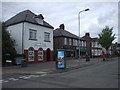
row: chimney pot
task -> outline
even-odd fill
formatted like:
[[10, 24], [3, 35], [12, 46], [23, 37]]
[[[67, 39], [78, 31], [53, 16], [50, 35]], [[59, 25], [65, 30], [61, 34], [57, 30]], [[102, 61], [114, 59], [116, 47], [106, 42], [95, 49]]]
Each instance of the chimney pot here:
[[65, 28], [64, 24], [60, 24], [59, 28], [64, 30]]

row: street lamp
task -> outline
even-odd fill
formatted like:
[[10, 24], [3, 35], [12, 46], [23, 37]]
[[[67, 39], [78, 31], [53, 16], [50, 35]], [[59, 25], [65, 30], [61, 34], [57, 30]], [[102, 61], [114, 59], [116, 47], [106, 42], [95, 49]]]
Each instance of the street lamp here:
[[85, 11], [89, 11], [89, 8], [81, 11], [79, 11], [78, 16], [78, 23], [79, 29], [78, 27], [79, 33], [79, 60], [80, 58], [80, 13]]

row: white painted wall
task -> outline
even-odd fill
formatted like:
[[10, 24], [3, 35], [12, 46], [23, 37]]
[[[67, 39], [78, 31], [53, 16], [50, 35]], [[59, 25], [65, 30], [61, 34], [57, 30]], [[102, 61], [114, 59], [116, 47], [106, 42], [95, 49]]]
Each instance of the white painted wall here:
[[14, 25], [11, 26], [8, 26], [7, 29], [11, 36], [11, 39], [12, 37], [15, 41], [15, 46], [17, 53], [22, 54], [22, 23]]
[[[53, 29], [41, 26], [29, 23], [25, 22], [24, 27], [24, 49], [30, 49], [28, 48], [32, 47], [36, 50], [40, 49], [38, 48], [43, 48], [43, 50], [47, 50], [45, 49], [50, 48], [52, 51], [53, 49]], [[31, 40], [29, 40], [29, 29], [37, 30], [37, 38], [36, 36], [37, 41]], [[50, 33], [50, 42], [44, 42], [44, 32], [46, 32]]]
[[[52, 29], [45, 27], [37, 25], [32, 24], [30, 23], [24, 22], [24, 27], [23, 26], [23, 23], [18, 24], [14, 25], [8, 27], [7, 29], [13, 39], [15, 40], [16, 44], [15, 46], [17, 53], [21, 54], [23, 53], [22, 50], [22, 34], [23, 36], [24, 37], [23, 44], [24, 49], [26, 49], [26, 50], [30, 48], [28, 47], [32, 47], [36, 50], [40, 49], [38, 48], [43, 48], [43, 50], [47, 50], [45, 49], [50, 48], [52, 51], [53, 49], [53, 29]], [[37, 30], [37, 41], [31, 40], [29, 40], [29, 29], [32, 29]], [[44, 42], [44, 32], [46, 32], [50, 33], [50, 41], [52, 42]], [[22, 29], [24, 28], [24, 32], [24, 34], [23, 34], [22, 33]]]

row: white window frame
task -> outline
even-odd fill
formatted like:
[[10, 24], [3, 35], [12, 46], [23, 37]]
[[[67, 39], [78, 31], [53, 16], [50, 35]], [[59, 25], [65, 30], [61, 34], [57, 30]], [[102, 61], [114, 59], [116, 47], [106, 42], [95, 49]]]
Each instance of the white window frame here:
[[[43, 57], [43, 50], [40, 49], [38, 50], [38, 61], [43, 61]], [[39, 54], [40, 53], [42, 53], [42, 54]], [[40, 57], [42, 57], [42, 58], [39, 58]]]
[[50, 42], [50, 33], [46, 32], [44, 32], [44, 41], [49, 42]]
[[67, 45], [67, 38], [65, 36], [64, 41], [64, 45]]
[[37, 35], [37, 30], [29, 29], [29, 40], [38, 40], [36, 39]]
[[[34, 61], [34, 50], [28, 50], [28, 61]], [[33, 57], [33, 59], [29, 58], [32, 57]], [[32, 54], [33, 55], [30, 54], [31, 52]]]
[[43, 26], [43, 20], [39, 18], [35, 18], [35, 20], [36, 20], [38, 24], [42, 24]]
[[92, 49], [92, 55], [94, 55], [94, 49]]
[[84, 41], [84, 45], [86, 48], [86, 41]]
[[75, 44], [77, 47], [77, 40], [75, 40]]
[[70, 37], [69, 40], [69, 45], [72, 45], [72, 41]]

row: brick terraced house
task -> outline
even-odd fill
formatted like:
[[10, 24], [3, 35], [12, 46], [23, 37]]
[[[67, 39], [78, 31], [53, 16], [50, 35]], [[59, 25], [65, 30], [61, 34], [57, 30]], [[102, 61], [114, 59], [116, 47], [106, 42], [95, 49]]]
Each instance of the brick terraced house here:
[[[90, 57], [97, 57], [101, 56], [102, 52], [102, 47], [99, 43], [97, 38], [91, 38], [89, 33], [84, 33], [86, 34], [82, 37], [81, 38], [81, 56], [85, 57], [84, 56], [86, 55], [86, 51]], [[83, 48], [83, 49], [82, 50], [82, 48]]]
[[53, 41], [54, 39], [54, 54], [56, 58], [56, 55], [57, 49], [64, 49], [65, 51], [65, 58], [68, 59], [74, 58], [78, 58], [79, 53], [78, 55], [79, 46], [78, 43], [79, 37], [73, 34], [66, 30], [65, 31], [65, 27], [64, 24], [62, 24], [58, 27], [60, 28], [55, 29], [54, 32], [53, 37], [54, 35]]

